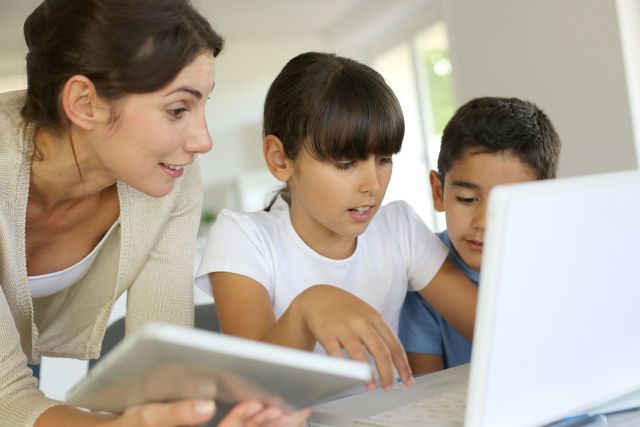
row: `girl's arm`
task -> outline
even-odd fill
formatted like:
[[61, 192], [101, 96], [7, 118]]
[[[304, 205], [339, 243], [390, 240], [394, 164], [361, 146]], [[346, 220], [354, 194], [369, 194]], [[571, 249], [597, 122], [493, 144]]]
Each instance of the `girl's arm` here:
[[472, 342], [474, 328], [478, 288], [447, 258], [432, 280], [419, 292], [421, 296], [433, 306], [455, 329], [468, 340]]
[[345, 353], [352, 359], [367, 362], [369, 354], [374, 358], [382, 387], [390, 387], [393, 383], [393, 365], [407, 386], [412, 383], [411, 372], [403, 348], [395, 334], [376, 310], [352, 294], [330, 285], [317, 285], [309, 288], [297, 296], [280, 318], [276, 321], [269, 294], [261, 284], [249, 277], [233, 273], [215, 272], [210, 275], [217, 312], [222, 330], [226, 333], [242, 337], [305, 350], [312, 350], [316, 342], [320, 343], [329, 355], [343, 358]]
[[304, 327], [301, 314], [295, 310], [288, 310], [277, 323], [273, 311], [270, 297], [266, 289], [258, 282], [244, 275], [224, 272], [217, 272], [209, 274], [216, 308], [216, 312], [223, 333], [250, 339], [311, 351], [316, 341], [312, 334]]

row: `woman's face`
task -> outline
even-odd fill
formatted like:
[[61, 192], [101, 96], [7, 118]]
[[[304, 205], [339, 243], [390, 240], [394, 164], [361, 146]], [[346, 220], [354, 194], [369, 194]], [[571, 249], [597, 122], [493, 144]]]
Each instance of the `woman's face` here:
[[210, 51], [199, 55], [177, 75], [175, 79], [162, 89], [149, 93], [127, 95], [124, 99], [116, 102], [116, 110], [117, 117], [114, 123], [107, 125], [101, 141], [95, 141], [93, 147], [96, 155], [105, 173], [114, 179], [123, 181], [142, 192], [155, 197], [160, 197], [167, 194], [173, 189], [175, 180], [182, 176], [184, 167], [191, 164], [194, 160], [195, 154], [208, 152], [212, 147], [212, 142], [205, 119], [205, 104], [214, 85], [214, 56]]

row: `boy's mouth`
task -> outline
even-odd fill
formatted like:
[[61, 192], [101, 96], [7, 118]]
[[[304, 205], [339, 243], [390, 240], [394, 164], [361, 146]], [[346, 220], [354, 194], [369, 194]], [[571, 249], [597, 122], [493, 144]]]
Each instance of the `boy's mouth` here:
[[467, 239], [466, 241], [470, 249], [477, 251], [482, 251], [483, 249], [483, 242], [474, 240]]

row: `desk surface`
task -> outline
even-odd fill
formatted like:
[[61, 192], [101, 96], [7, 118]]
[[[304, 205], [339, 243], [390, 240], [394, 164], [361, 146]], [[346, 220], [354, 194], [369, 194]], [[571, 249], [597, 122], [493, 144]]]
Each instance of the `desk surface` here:
[[[325, 403], [314, 408], [315, 412], [310, 419], [310, 425], [317, 427], [351, 427], [355, 425], [362, 426], [367, 425], [367, 418], [375, 413], [381, 412], [396, 406], [407, 403], [413, 399], [400, 399], [400, 394], [424, 394], [425, 390], [418, 387], [407, 389], [398, 384], [398, 387], [402, 393], [393, 393], [385, 392], [379, 389], [358, 394]], [[590, 419], [577, 419], [554, 423], [546, 427], [640, 427], [640, 409], [637, 410], [617, 413]], [[436, 389], [445, 382], [454, 382], [464, 384], [468, 379], [468, 371], [469, 365], [463, 365], [458, 367], [419, 377], [417, 382]], [[402, 427], [403, 423], [397, 426]], [[384, 395], [384, 399], [379, 398]]]
[[640, 426], [640, 408], [632, 411], [618, 413], [605, 416], [595, 417], [591, 420], [577, 421], [573, 423], [558, 424], [558, 423], [551, 425], [551, 427], [636, 427]]

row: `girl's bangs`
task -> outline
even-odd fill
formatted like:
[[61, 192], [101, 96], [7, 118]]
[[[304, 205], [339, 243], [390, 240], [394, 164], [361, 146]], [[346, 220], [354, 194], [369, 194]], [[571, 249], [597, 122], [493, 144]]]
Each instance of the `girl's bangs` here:
[[342, 81], [334, 81], [315, 106], [316, 111], [312, 114], [306, 130], [305, 146], [312, 156], [319, 160], [365, 160], [371, 155], [391, 155], [400, 151], [404, 134], [404, 123], [401, 109], [395, 95], [382, 83], [375, 85], [358, 85], [358, 79], [342, 79]]

